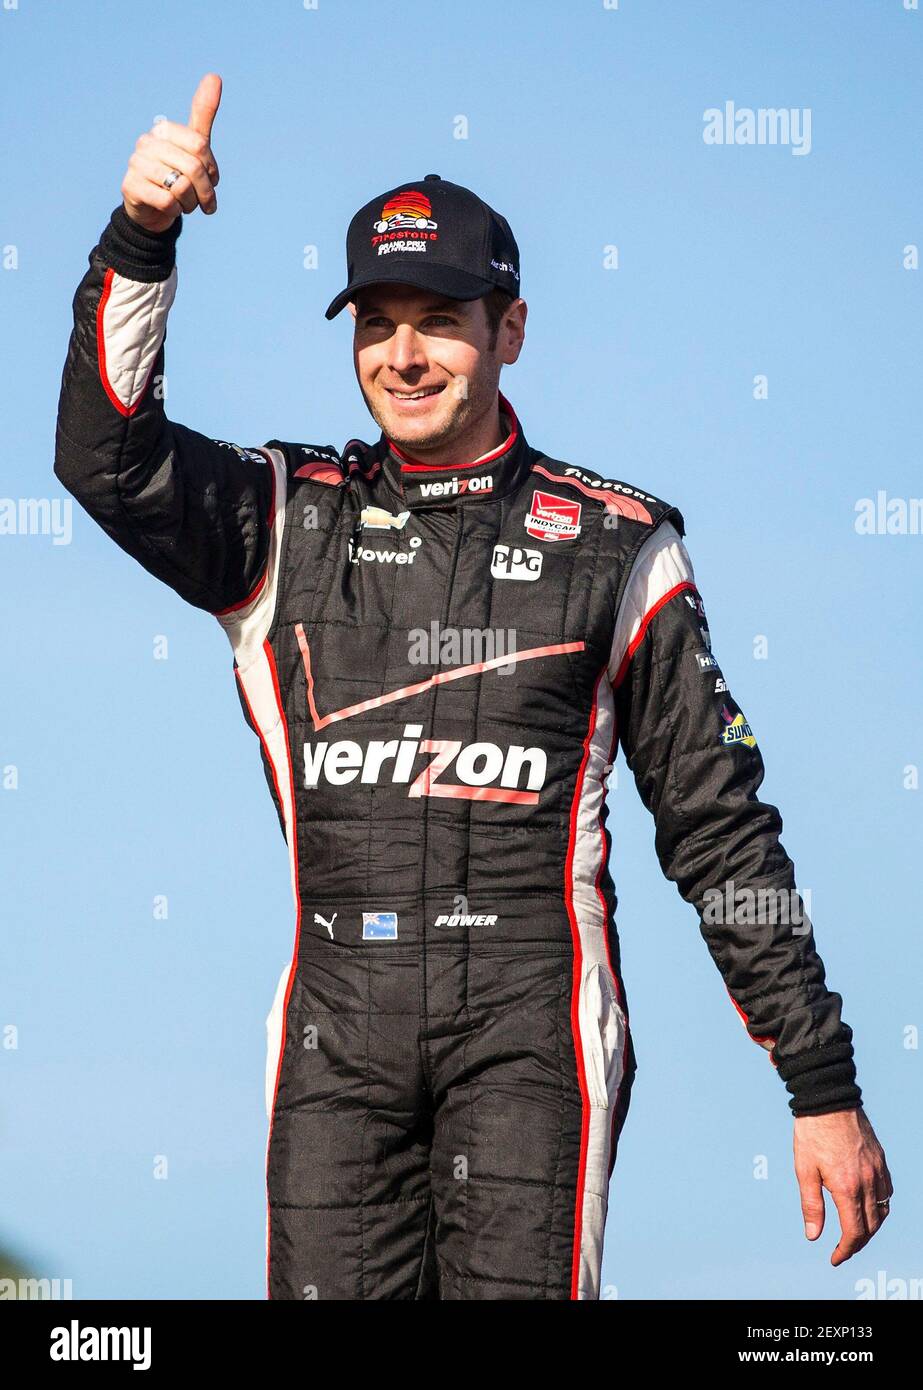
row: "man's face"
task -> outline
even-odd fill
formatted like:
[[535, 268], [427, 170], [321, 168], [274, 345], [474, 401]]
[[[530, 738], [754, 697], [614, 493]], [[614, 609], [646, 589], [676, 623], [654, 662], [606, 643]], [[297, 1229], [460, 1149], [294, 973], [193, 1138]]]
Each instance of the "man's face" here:
[[411, 454], [422, 446], [440, 446], [463, 436], [468, 428], [495, 407], [501, 365], [518, 357], [522, 330], [510, 332], [502, 323], [495, 345], [491, 348], [488, 322], [482, 300], [456, 301], [411, 285], [382, 283], [359, 290], [350, 310], [354, 319], [354, 364], [359, 385], [372, 416], [385, 435]]

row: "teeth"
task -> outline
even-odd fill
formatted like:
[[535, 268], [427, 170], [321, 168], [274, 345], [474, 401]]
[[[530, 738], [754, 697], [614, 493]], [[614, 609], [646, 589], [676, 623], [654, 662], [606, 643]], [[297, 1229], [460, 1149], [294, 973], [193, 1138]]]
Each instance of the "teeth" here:
[[411, 400], [421, 398], [439, 392], [442, 388], [437, 386], [432, 388], [426, 388], [412, 393], [408, 393], [393, 391], [392, 392], [398, 399]]

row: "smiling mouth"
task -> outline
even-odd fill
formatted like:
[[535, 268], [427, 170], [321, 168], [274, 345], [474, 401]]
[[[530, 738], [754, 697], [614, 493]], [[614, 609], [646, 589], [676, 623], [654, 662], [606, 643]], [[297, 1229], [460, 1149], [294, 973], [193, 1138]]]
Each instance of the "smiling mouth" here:
[[436, 385], [417, 389], [413, 391], [403, 391], [396, 388], [385, 388], [395, 399], [402, 400], [411, 400], [422, 399], [428, 396], [437, 394], [444, 390], [444, 385]]

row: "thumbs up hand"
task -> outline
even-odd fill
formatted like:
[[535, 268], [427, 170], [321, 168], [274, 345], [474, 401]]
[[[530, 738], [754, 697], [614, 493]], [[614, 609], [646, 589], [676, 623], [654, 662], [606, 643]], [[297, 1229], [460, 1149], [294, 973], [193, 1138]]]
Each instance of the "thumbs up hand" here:
[[218, 74], [206, 74], [201, 80], [192, 101], [189, 123], [185, 125], [165, 120], [158, 121], [150, 131], [139, 137], [121, 186], [126, 215], [150, 232], [161, 232], [170, 227], [181, 212], [191, 213], [198, 205], [208, 216], [217, 210], [215, 187], [219, 180], [219, 172], [211, 147], [211, 130], [221, 100], [222, 82]]

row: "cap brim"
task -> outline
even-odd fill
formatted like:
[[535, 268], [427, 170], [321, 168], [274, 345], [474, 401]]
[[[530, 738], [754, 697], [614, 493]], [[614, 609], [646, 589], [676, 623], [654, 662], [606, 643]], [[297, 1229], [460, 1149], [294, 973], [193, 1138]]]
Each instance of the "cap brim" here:
[[383, 264], [379, 272], [354, 281], [333, 300], [325, 313], [327, 320], [332, 319], [352, 300], [359, 289], [378, 284], [410, 284], [418, 288], [461, 300], [472, 300], [481, 297], [497, 287], [493, 282], [457, 269], [432, 263], [410, 266], [393, 261], [389, 265]]

